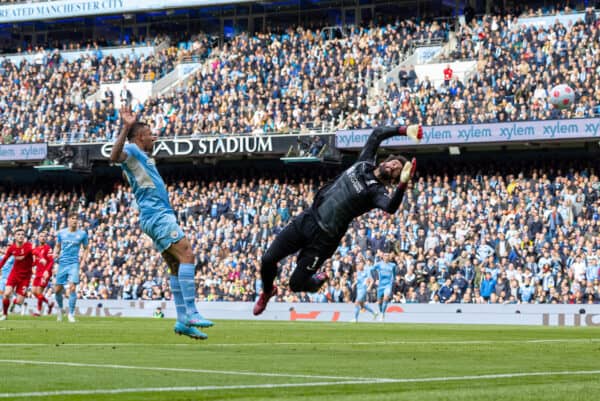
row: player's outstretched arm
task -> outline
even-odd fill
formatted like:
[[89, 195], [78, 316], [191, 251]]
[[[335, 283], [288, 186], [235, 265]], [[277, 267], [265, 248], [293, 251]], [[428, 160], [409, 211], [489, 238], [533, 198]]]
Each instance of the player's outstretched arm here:
[[125, 106], [120, 109], [120, 114], [122, 121], [122, 127], [118, 137], [114, 144], [112, 148], [110, 160], [113, 162], [121, 162], [125, 161], [127, 156], [123, 151], [123, 149], [129, 133], [132, 127], [136, 121], [136, 117], [131, 111], [128, 107]]
[[407, 136], [418, 142], [422, 139], [423, 134], [421, 125], [410, 125], [408, 126], [384, 127], [373, 130], [368, 139], [359, 157], [359, 161], [373, 160], [381, 143], [385, 140], [395, 136]]

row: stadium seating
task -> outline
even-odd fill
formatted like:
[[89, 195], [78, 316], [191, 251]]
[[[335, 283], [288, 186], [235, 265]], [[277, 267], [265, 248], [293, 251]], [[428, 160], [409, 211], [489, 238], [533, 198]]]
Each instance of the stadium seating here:
[[[178, 48], [172, 46], [150, 57], [137, 59], [105, 57], [85, 59], [66, 64], [54, 51], [41, 52], [49, 65], [40, 72], [42, 85], [32, 82], [33, 71], [23, 65], [15, 66], [4, 64], [2, 75], [5, 81], [3, 100], [0, 104], [0, 118], [10, 132], [4, 134], [3, 142], [65, 141], [69, 142], [112, 140], [117, 130], [118, 113], [108, 102], [84, 102], [86, 97], [96, 92], [101, 83], [121, 80], [156, 79], [170, 71], [178, 60], [189, 58], [198, 49], [207, 60], [193, 78], [181, 83], [173, 92], [152, 97], [142, 105], [133, 104], [162, 136], [283, 132], [346, 128], [362, 128], [411, 122], [429, 125], [471, 123], [596, 116], [600, 110], [597, 92], [599, 30], [597, 21], [592, 17], [571, 26], [559, 24], [540, 28], [519, 24], [513, 16], [488, 15], [460, 27], [448, 60], [476, 60], [478, 66], [461, 81], [453, 77], [437, 88], [425, 77], [412, 77], [374, 91], [371, 86], [409, 53], [414, 43], [447, 39], [449, 27], [406, 20], [393, 25], [354, 29], [349, 37], [338, 39], [326, 38], [322, 31], [298, 28], [279, 34], [236, 35], [229, 43], [211, 49], [206, 38], [190, 45], [186, 39]], [[563, 81], [568, 83], [577, 91], [577, 100], [572, 109], [560, 111], [552, 109], [546, 100], [548, 88]], [[37, 121], [28, 109], [46, 109], [53, 104], [70, 117], [60, 124]], [[56, 69], [66, 69], [71, 79], [58, 81]], [[52, 88], [37, 89], [50, 81], [54, 82]], [[44, 102], [40, 103], [38, 89], [44, 92]], [[19, 95], [28, 99], [25, 103], [16, 100]]]
[[409, 52], [411, 33], [420, 40], [442, 34], [423, 31], [410, 20], [395, 27], [390, 26], [356, 30], [349, 38], [327, 40], [322, 32], [305, 29], [288, 29], [283, 35], [259, 34], [253, 38], [242, 33], [224, 46], [213, 50], [208, 61], [194, 78], [182, 85], [171, 95], [148, 100], [144, 108], [144, 115], [156, 124], [161, 136], [216, 134], [265, 133], [333, 129], [342, 115], [365, 107], [370, 84]]
[[[590, 117], [598, 115], [600, 108], [597, 99], [596, 81], [599, 69], [596, 53], [599, 32], [597, 21], [588, 19], [572, 26], [565, 26], [559, 23], [546, 27], [536, 27], [529, 25], [519, 25], [514, 17], [487, 16], [468, 25], [461, 26], [457, 34], [456, 46], [447, 60], [477, 60], [477, 68], [462, 81], [453, 77], [446, 83], [436, 88], [428, 77], [419, 77], [415, 80], [403, 80], [398, 84], [394, 83], [377, 93], [370, 113], [345, 123], [343, 128], [354, 128], [370, 126], [369, 121], [375, 118], [376, 124], [394, 124], [406, 121], [428, 125], [463, 124], [494, 122]], [[559, 83], [568, 83], [577, 92], [576, 103], [572, 109], [560, 111], [552, 108], [547, 101], [548, 90]]]
[[[380, 252], [394, 252], [399, 271], [393, 292], [394, 302], [410, 302], [575, 303], [600, 302], [598, 275], [600, 254], [598, 230], [600, 200], [598, 178], [588, 164], [567, 169], [522, 167], [519, 175], [491, 173], [494, 168], [466, 164], [461, 171], [491, 171], [476, 175], [421, 175], [406, 196], [400, 210], [394, 217], [376, 210], [355, 221], [333, 258], [323, 266], [329, 272], [330, 282], [317, 294], [293, 294], [287, 288], [287, 281], [295, 263], [293, 257], [283, 262], [278, 277], [280, 288], [279, 300], [307, 302], [350, 302], [353, 294], [352, 280], [357, 257], [371, 261]], [[258, 272], [261, 255], [277, 233], [309, 202], [320, 181], [309, 179], [296, 180], [291, 177], [268, 179], [259, 177], [237, 181], [174, 181], [170, 183], [172, 202], [189, 237], [198, 259], [198, 299], [212, 301], [253, 300], [261, 286]], [[53, 233], [64, 224], [65, 209], [77, 208], [90, 235], [90, 258], [82, 264], [80, 296], [90, 299], [166, 299], [170, 297], [164, 262], [140, 230], [130, 188], [120, 184], [109, 191], [88, 199], [81, 191], [48, 190], [32, 192], [2, 191], [0, 202], [4, 207], [0, 214], [0, 246], [9, 243], [14, 225], [24, 224], [32, 236], [43, 226]], [[480, 293], [486, 271], [493, 278], [492, 293]], [[438, 299], [439, 288], [445, 284], [452, 288], [452, 299]], [[531, 282], [531, 292], [524, 289], [527, 281]]]
[[[112, 99], [84, 103], [86, 97], [97, 92], [101, 83], [119, 81], [123, 79], [156, 79], [171, 69], [176, 60], [188, 58], [201, 48], [203, 56], [211, 55], [197, 75], [170, 94], [156, 96], [141, 104], [133, 106], [146, 120], [150, 121], [161, 136], [245, 133], [262, 133], [333, 129], [345, 115], [366, 111], [369, 85], [406, 56], [414, 42], [425, 43], [432, 40], [442, 40], [448, 32], [436, 24], [436, 29], [407, 20], [392, 26], [355, 29], [349, 37], [341, 39], [328, 39], [320, 30], [290, 29], [282, 34], [239, 35], [221, 47], [209, 49], [206, 39], [197, 46], [180, 46], [178, 51], [172, 47], [150, 57], [133, 60], [128, 58], [98, 57], [85, 58], [69, 63], [61, 60], [60, 53], [39, 51], [51, 64], [41, 72], [44, 82], [49, 81], [56, 68], [68, 69], [71, 78], [79, 83], [76, 89], [71, 90], [71, 82], [61, 82], [56, 93], [44, 98], [49, 104], [58, 103], [72, 115], [65, 124], [49, 128], [43, 123], [20, 125], [14, 123], [11, 111], [17, 101], [9, 95], [0, 105], [0, 119], [10, 127], [10, 133], [3, 136], [4, 143], [46, 141], [70, 142], [112, 140], [117, 130], [115, 123], [119, 113], [111, 105]], [[4, 78], [13, 80], [10, 93], [30, 93], [38, 87], [28, 82], [28, 76], [34, 73], [25, 65], [15, 66], [5, 62]], [[62, 93], [75, 93], [75, 99], [62, 100]], [[29, 101], [33, 110], [39, 107], [35, 101]], [[93, 121], [84, 117], [94, 114]]]
[[[101, 83], [126, 80], [156, 80], [170, 70], [178, 56], [177, 48], [169, 47], [153, 55], [136, 59], [129, 56], [116, 57], [103, 55], [101, 49], [97, 49], [93, 56], [86, 55], [70, 62], [63, 59], [58, 51], [47, 52], [40, 48], [31, 52], [36, 55], [32, 64], [24, 62], [14, 63], [7, 59], [2, 60], [0, 72], [1, 79], [0, 120], [3, 124], [2, 143], [53, 142], [79, 142], [93, 140], [106, 140], [112, 138], [112, 133], [117, 131], [116, 123], [118, 116], [111, 98], [101, 102], [86, 102], [86, 97], [96, 92]], [[127, 99], [129, 93], [124, 93], [123, 97]]]
[[[4, 143], [113, 141], [119, 129], [119, 115], [111, 94], [88, 102], [104, 83], [140, 79], [154, 81], [169, 72], [179, 61], [194, 59], [202, 68], [170, 92], [152, 97], [143, 103], [130, 103], [161, 137], [347, 129], [410, 123], [433, 125], [597, 116], [600, 111], [598, 87], [600, 28], [593, 16], [573, 25], [556, 24], [540, 28], [519, 24], [514, 16], [497, 13], [479, 18], [459, 27], [446, 61], [475, 60], [477, 68], [460, 81], [454, 77], [436, 87], [427, 78], [409, 74], [377, 91], [372, 85], [409, 54], [415, 42], [427, 43], [450, 39], [449, 27], [408, 19], [391, 25], [352, 28], [345, 38], [331, 38], [319, 29], [291, 28], [279, 33], [239, 34], [224, 44], [215, 46], [203, 35], [172, 39], [172, 44], [147, 57], [108, 57], [99, 46], [96, 54], [68, 61], [55, 49], [33, 48], [20, 53], [34, 56], [28, 61], [16, 63], [0, 59], [0, 140]], [[287, 290], [287, 280], [294, 265], [294, 257], [283, 263], [278, 279], [282, 291], [278, 300], [310, 302], [349, 302], [352, 298], [353, 267], [358, 257], [373, 261], [378, 252], [393, 251], [400, 270], [394, 288], [394, 302], [511, 302], [568, 303], [599, 302], [598, 179], [590, 165], [559, 171], [547, 165], [537, 169], [523, 167], [519, 176], [468, 166], [459, 175], [421, 175], [395, 217], [376, 210], [357, 220], [326, 268], [331, 279], [319, 294], [294, 294]], [[172, 201], [198, 255], [198, 299], [212, 301], [253, 300], [261, 287], [258, 269], [261, 256], [274, 235], [309, 201], [322, 181], [255, 177], [245, 181], [172, 181]], [[92, 199], [67, 190], [7, 191], [0, 192], [0, 245], [7, 245], [15, 225], [25, 224], [33, 237], [41, 227], [54, 232], [64, 224], [64, 212], [75, 203], [91, 235], [91, 254], [83, 269], [79, 295], [89, 299], [170, 299], [164, 263], [138, 227], [131, 189], [120, 185]], [[546, 100], [548, 87], [566, 81], [579, 93], [574, 108], [559, 112], [550, 108]], [[68, 44], [69, 49], [83, 48], [82, 44]], [[473, 177], [464, 172], [485, 171]]]

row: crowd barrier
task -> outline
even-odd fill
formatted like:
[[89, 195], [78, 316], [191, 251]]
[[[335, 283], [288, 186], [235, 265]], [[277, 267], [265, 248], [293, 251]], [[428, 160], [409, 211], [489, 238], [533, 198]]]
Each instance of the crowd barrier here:
[[[513, 304], [507, 305], [485, 304], [390, 304], [387, 309], [385, 323], [459, 324], [524, 325], [540, 326], [600, 326], [600, 305], [528, 304]], [[305, 303], [270, 303], [266, 311], [259, 318], [252, 315], [253, 302], [201, 302], [197, 304], [202, 314], [209, 319], [243, 320], [298, 321], [338, 322], [349, 322], [354, 316], [354, 304]], [[95, 317], [141, 317], [152, 318], [157, 307], [161, 308], [166, 318], [172, 318], [176, 316], [173, 303], [169, 301], [79, 300], [77, 306], [77, 315]], [[368, 312], [360, 313], [359, 321], [376, 323]], [[31, 314], [36, 301], [27, 299], [26, 313]]]

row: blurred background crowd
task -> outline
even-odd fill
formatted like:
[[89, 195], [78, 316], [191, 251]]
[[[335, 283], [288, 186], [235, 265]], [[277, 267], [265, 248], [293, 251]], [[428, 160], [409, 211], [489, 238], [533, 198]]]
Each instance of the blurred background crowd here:
[[[425, 125], [466, 124], [598, 116], [600, 109], [600, 23], [591, 7], [575, 23], [519, 24], [518, 17], [571, 14], [568, 6], [534, 9], [499, 10], [462, 20], [417, 18], [373, 20], [363, 25], [330, 28], [324, 25], [271, 27], [258, 34], [238, 32], [219, 42], [206, 33], [172, 32], [151, 37], [58, 41], [43, 45], [6, 48], [0, 56], [0, 144], [40, 142], [65, 143], [114, 141], [119, 131], [119, 107], [126, 103], [161, 137], [314, 132], [418, 123]], [[279, 301], [310, 302], [351, 302], [355, 295], [356, 264], [373, 265], [387, 252], [397, 265], [393, 303], [600, 303], [599, 275], [600, 241], [600, 187], [594, 161], [570, 160], [566, 163], [546, 158], [544, 162], [477, 163], [465, 162], [420, 169], [395, 216], [374, 210], [355, 221], [325, 269], [330, 280], [317, 294], [291, 293], [286, 284], [296, 258], [284, 259], [278, 275]], [[186, 178], [174, 174], [168, 181], [172, 202], [197, 256], [198, 301], [253, 301], [262, 288], [259, 272], [262, 253], [287, 223], [311, 202], [317, 190], [333, 174], [333, 170], [323, 174], [223, 172]], [[89, 299], [170, 299], [167, 266], [138, 226], [135, 201], [129, 187], [119, 181], [113, 186], [72, 188], [68, 184], [26, 188], [13, 185], [0, 188], [0, 252], [11, 242], [15, 226], [24, 226], [33, 242], [41, 229], [49, 232], [53, 241], [69, 210], [76, 210], [90, 237], [90, 254], [81, 264], [80, 298]], [[169, 91], [141, 101], [129, 91], [131, 82], [158, 82], [184, 63], [197, 63], [197, 71]], [[418, 75], [413, 65], [405, 65], [391, 80], [389, 75], [420, 46], [444, 46], [437, 77]], [[548, 103], [549, 88], [565, 82], [577, 92], [574, 106], [559, 112]], [[473, 60], [475, 69], [462, 76], [452, 69], [451, 62]], [[119, 86], [118, 93], [99, 89], [108, 82]], [[115, 57], [114, 48], [129, 49]], [[139, 48], [154, 49], [143, 56]], [[368, 295], [373, 302], [376, 283]]]
[[[333, 257], [323, 267], [329, 276], [329, 282], [317, 294], [291, 293], [286, 284], [295, 263], [295, 256], [284, 260], [278, 273], [279, 301], [320, 302], [350, 302], [355, 294], [354, 279], [357, 262], [371, 266], [385, 253], [390, 253], [397, 266], [397, 274], [393, 289], [393, 303], [600, 303], [599, 283], [600, 255], [599, 219], [600, 187], [593, 162], [574, 163], [568, 167], [524, 162], [511, 164], [511, 170], [500, 164], [458, 164], [445, 167], [442, 173], [421, 170], [407, 192], [399, 211], [394, 215], [373, 211], [355, 220]], [[317, 189], [327, 177], [307, 177], [297, 173], [246, 175], [240, 179], [224, 173], [210, 178], [183, 179], [174, 177], [168, 182], [172, 203], [197, 255], [198, 301], [252, 301], [262, 287], [259, 273], [261, 256], [274, 237], [293, 217], [310, 204]], [[129, 187], [119, 183], [99, 191], [62, 189], [58, 186], [36, 190], [4, 189], [0, 195], [0, 246], [5, 247], [11, 242], [14, 226], [25, 226], [29, 237], [34, 241], [40, 229], [47, 230], [52, 235], [65, 224], [67, 210], [76, 210], [90, 237], [90, 252], [87, 260], [82, 261], [79, 294], [83, 299], [170, 299], [165, 263], [139, 228], [135, 202]], [[374, 301], [377, 279], [374, 274], [375, 284], [368, 295]]]
[[[534, 25], [517, 23], [519, 16], [536, 15], [543, 11], [524, 10], [483, 15], [461, 23], [421, 18], [396, 19], [387, 23], [372, 21], [366, 26], [340, 27], [333, 31], [322, 27], [280, 27], [258, 34], [238, 33], [222, 43], [205, 34], [174, 33], [148, 38], [128, 37], [126, 42], [104, 40], [50, 44], [14, 50], [35, 57], [16, 61], [0, 56], [0, 118], [3, 143], [112, 141], [118, 131], [118, 109], [122, 103], [128, 104], [152, 125], [157, 134], [164, 137], [236, 134], [260, 134], [362, 128], [409, 123], [434, 125], [584, 117], [596, 116], [600, 110], [599, 23], [593, 10], [589, 9], [573, 24]], [[438, 62], [471, 60], [477, 62], [474, 70], [463, 76], [446, 67], [437, 72], [444, 81], [439, 85], [433, 76], [418, 76], [412, 65], [401, 68], [396, 80], [387, 75], [419, 46], [446, 46]], [[173, 70], [176, 65], [188, 62], [200, 63], [197, 71], [170, 91], [141, 101], [133, 96], [126, 85], [140, 80], [155, 82]], [[559, 83], [566, 83], [576, 90], [576, 103], [570, 108], [559, 112], [548, 104], [548, 89]], [[131, 52], [115, 56], [104, 54], [113, 45], [133, 46]], [[99, 90], [103, 83], [120, 83], [119, 94]], [[142, 56], [134, 50], [141, 45], [155, 47], [153, 53]], [[78, 58], [66, 60], [64, 51], [84, 50]], [[570, 9], [564, 8], [547, 12], [568, 13]], [[373, 85], [387, 76], [386, 85]]]

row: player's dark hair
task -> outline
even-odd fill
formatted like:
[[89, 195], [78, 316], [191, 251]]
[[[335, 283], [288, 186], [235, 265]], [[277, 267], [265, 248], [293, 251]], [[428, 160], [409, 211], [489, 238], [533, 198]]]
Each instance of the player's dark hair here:
[[[404, 156], [391, 154], [381, 163], [389, 162], [395, 160], [399, 160], [403, 167], [408, 161]], [[387, 185], [393, 185], [395, 184], [391, 178], [389, 179], [383, 179], [383, 177], [381, 177], [382, 181]]]
[[68, 211], [67, 218], [73, 217], [78, 218], [78, 213], [75, 211], [70, 211], [69, 213]]
[[127, 140], [132, 141], [140, 131], [146, 128], [149, 128], [149, 125], [145, 123], [141, 122], [135, 122], [130, 129], [127, 135]]
[[26, 230], [22, 227], [17, 227], [14, 231], [15, 234], [19, 232], [21, 232], [25, 233]]
[[403, 166], [408, 160], [406, 158], [400, 155], [392, 155], [394, 154], [390, 155], [383, 161], [386, 162], [396, 160], [400, 161], [402, 164]]

